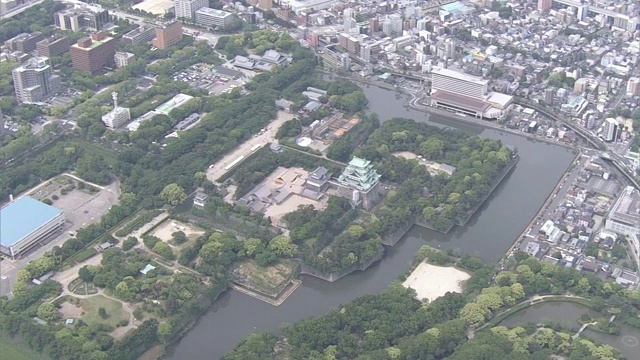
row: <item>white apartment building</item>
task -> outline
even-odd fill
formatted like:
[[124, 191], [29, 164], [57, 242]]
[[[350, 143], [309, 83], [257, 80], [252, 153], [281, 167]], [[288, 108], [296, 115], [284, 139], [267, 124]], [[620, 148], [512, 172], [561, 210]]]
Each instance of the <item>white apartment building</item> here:
[[195, 12], [195, 22], [200, 25], [212, 28], [215, 27], [225, 27], [229, 26], [232, 22], [234, 18], [232, 13], [207, 7], [203, 7]]
[[130, 64], [134, 61], [135, 57], [135, 55], [131, 53], [125, 52], [116, 52], [114, 56], [114, 60], [117, 68], [121, 68], [126, 66]]
[[50, 65], [48, 57], [35, 57], [30, 59], [24, 64], [12, 70], [12, 74], [15, 92], [18, 103], [33, 103], [40, 102], [48, 97], [61, 90], [61, 84], [59, 76], [53, 74], [53, 71]]
[[193, 20], [195, 19], [195, 13], [200, 9], [208, 6], [208, 0], [175, 0], [175, 15], [176, 19], [181, 19], [183, 18]]
[[432, 71], [432, 85], [431, 94], [439, 90], [450, 92], [478, 99], [483, 99], [487, 94], [488, 85], [489, 81], [459, 72], [447, 69], [435, 67]]
[[614, 118], [607, 118], [604, 123], [603, 125], [603, 129], [602, 136], [604, 141], [610, 142], [615, 141], [617, 136], [619, 124], [618, 123]]

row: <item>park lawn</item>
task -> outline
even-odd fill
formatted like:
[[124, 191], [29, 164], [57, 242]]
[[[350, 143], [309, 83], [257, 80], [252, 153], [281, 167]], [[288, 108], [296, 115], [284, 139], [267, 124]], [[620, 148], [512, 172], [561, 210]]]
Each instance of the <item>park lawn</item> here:
[[[103, 323], [115, 327], [118, 322], [124, 319], [129, 319], [129, 315], [123, 307], [122, 303], [105, 297], [101, 295], [97, 295], [88, 298], [82, 299], [82, 308], [85, 313], [82, 317], [82, 320], [88, 324]], [[108, 315], [107, 319], [103, 319], [98, 313], [100, 307], [104, 307]]]
[[26, 348], [26, 345], [10, 340], [3, 336], [0, 336], [0, 359], [23, 360], [33, 360], [44, 359], [45, 355], [36, 352], [30, 349]]

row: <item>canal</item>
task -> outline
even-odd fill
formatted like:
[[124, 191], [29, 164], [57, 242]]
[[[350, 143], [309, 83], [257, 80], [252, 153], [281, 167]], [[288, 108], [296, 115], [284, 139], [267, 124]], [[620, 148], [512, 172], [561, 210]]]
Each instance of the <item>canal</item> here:
[[[477, 255], [487, 262], [496, 262], [504, 253], [530, 222], [574, 158], [572, 151], [560, 146], [532, 140], [524, 137], [463, 122], [431, 116], [428, 123], [460, 129], [470, 134], [498, 140], [518, 148], [520, 160], [512, 172], [504, 180], [464, 227], [454, 229], [446, 235], [414, 226], [396, 246], [388, 251], [381, 261], [365, 271], [352, 274], [334, 283], [329, 283], [310, 277], [302, 277], [303, 283], [281, 306], [276, 307], [234, 291], [227, 291], [201, 318], [194, 328], [179, 342], [170, 348], [166, 359], [210, 360], [219, 358], [238, 344], [241, 340], [254, 331], [277, 331], [282, 323], [290, 323], [303, 318], [325, 314], [332, 308], [364, 295], [378, 293], [408, 269], [414, 255], [423, 244], [441, 248], [457, 248], [466, 253]], [[363, 88], [370, 102], [368, 110], [378, 113], [382, 121], [395, 117], [412, 118], [419, 121], [426, 121], [426, 114], [403, 107], [406, 98], [394, 92], [370, 86]]]
[[[575, 334], [581, 325], [577, 322], [581, 315], [588, 314], [594, 318], [603, 317], [608, 318], [609, 316], [600, 313], [583, 305], [570, 302], [542, 302], [517, 312], [499, 324], [508, 327], [514, 327], [521, 323], [532, 322], [538, 324], [548, 322], [558, 323], [565, 327], [573, 329]], [[638, 359], [638, 347], [640, 344], [640, 330], [632, 328], [626, 325], [617, 322], [615, 323], [620, 329], [620, 335], [613, 335], [605, 334], [586, 329], [582, 334], [597, 343], [606, 343], [618, 349], [625, 356], [629, 359]]]

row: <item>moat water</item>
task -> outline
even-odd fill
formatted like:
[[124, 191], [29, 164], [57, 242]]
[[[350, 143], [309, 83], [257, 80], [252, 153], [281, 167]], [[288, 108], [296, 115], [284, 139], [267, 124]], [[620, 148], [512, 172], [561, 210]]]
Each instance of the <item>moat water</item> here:
[[[166, 359], [210, 360], [219, 358], [232, 349], [249, 334], [256, 331], [278, 331], [282, 323], [291, 323], [306, 317], [326, 314], [329, 310], [363, 295], [378, 293], [408, 269], [415, 253], [424, 244], [439, 248], [456, 248], [465, 253], [476, 255], [488, 262], [497, 262], [504, 253], [530, 222], [570, 164], [574, 156], [573, 152], [565, 147], [532, 140], [524, 137], [455, 120], [442, 118], [432, 115], [428, 122], [434, 125], [457, 128], [471, 134], [498, 140], [518, 148], [521, 160], [464, 227], [457, 227], [447, 234], [442, 234], [419, 227], [414, 226], [396, 246], [388, 250], [382, 260], [365, 271], [351, 274], [333, 283], [306, 276], [302, 277], [303, 284], [281, 305], [276, 307], [235, 291], [227, 291], [180, 341], [169, 349]], [[363, 88], [369, 100], [369, 111], [378, 113], [382, 122], [394, 117], [412, 118], [418, 121], [428, 121], [425, 113], [408, 109], [403, 106], [407, 98], [397, 93], [372, 86]]]

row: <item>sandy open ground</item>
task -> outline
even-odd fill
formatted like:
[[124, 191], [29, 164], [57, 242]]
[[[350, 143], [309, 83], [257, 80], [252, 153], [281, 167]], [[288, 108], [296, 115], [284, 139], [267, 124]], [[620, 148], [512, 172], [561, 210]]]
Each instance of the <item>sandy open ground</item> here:
[[400, 157], [404, 158], [408, 160], [417, 159], [417, 157], [418, 155], [412, 152], [406, 151], [401, 151], [399, 152], [395, 152], [391, 155], [397, 156], [395, 157]]
[[191, 226], [175, 220], [169, 220], [164, 223], [157, 228], [155, 230], [152, 235], [157, 237], [164, 241], [168, 241], [172, 239], [172, 235], [174, 232], [183, 231], [189, 239], [194, 239], [204, 234], [204, 231], [195, 229]]
[[444, 295], [448, 292], [462, 292], [462, 286], [463, 282], [470, 278], [470, 274], [452, 267], [445, 267], [437, 266], [422, 262], [410, 275], [403, 283], [403, 286], [413, 288], [417, 294], [416, 298], [420, 300], [425, 299], [432, 301], [439, 297]]

